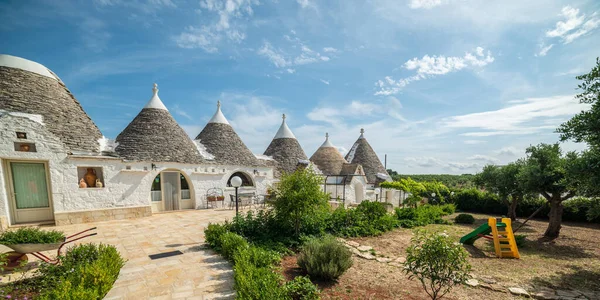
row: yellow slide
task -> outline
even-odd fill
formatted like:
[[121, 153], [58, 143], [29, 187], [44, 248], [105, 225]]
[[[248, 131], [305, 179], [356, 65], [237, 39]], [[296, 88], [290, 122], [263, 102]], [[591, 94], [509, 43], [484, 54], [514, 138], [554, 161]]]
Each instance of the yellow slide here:
[[510, 218], [502, 218], [501, 223], [505, 223], [505, 227], [497, 227], [497, 222], [496, 218], [488, 218], [488, 224], [491, 228], [495, 251], [498, 258], [520, 258], [520, 257], [513, 231]]

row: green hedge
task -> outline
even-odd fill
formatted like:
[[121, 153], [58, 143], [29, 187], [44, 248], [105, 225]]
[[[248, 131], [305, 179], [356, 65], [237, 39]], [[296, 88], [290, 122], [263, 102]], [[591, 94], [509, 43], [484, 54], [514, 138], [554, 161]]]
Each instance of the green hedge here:
[[[231, 224], [210, 224], [205, 231], [205, 237], [208, 244], [225, 258], [233, 263], [236, 299], [274, 299], [294, 299], [303, 289], [307, 289], [312, 298], [305, 298], [308, 299], [318, 299], [318, 292], [316, 298], [313, 292], [318, 290], [313, 285], [313, 289], [308, 288], [305, 281], [300, 287], [297, 282], [293, 283], [294, 287], [283, 284], [284, 280], [282, 276], [273, 269], [279, 262], [281, 258], [278, 252], [262, 248], [249, 243], [245, 238], [228, 230], [236, 227]], [[251, 217], [251, 222], [255, 222], [254, 217]], [[258, 233], [258, 231], [253, 230], [253, 232]], [[238, 225], [237, 230], [241, 229]]]
[[[497, 195], [472, 188], [474, 189], [465, 189], [456, 191], [452, 199], [457, 208], [462, 211], [489, 214], [506, 215], [508, 210], [507, 206], [503, 203]], [[596, 223], [600, 222], [600, 216], [594, 216], [588, 219], [588, 215], [592, 215], [592, 209], [600, 205], [600, 198], [592, 198], [576, 197], [563, 202], [564, 207], [563, 216], [563, 221], [572, 221], [583, 222], [587, 221]], [[526, 197], [517, 207], [517, 216], [524, 218], [529, 216], [541, 206], [546, 206], [537, 214], [536, 218], [547, 218], [549, 211], [549, 206], [544, 204], [548, 203], [543, 197]]]

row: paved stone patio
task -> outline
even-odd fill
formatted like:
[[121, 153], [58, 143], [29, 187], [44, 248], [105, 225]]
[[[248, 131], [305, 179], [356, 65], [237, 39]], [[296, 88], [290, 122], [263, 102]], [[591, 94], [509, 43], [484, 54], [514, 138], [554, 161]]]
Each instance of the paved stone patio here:
[[[236, 212], [226, 209], [194, 210], [156, 214], [150, 217], [60, 226], [53, 227], [53, 229], [62, 230], [67, 235], [95, 226], [98, 235], [80, 241], [113, 244], [127, 261], [112, 289], [106, 296], [106, 300], [128, 299], [234, 299], [232, 267], [229, 263], [204, 245], [204, 229], [210, 223], [222, 222], [233, 217]], [[148, 255], [177, 250], [184, 254], [151, 260]]]

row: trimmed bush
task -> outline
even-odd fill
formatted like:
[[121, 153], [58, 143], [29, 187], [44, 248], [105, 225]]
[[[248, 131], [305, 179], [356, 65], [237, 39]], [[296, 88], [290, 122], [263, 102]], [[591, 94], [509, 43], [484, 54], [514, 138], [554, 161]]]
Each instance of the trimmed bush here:
[[209, 224], [207, 227], [204, 231], [205, 239], [206, 241], [210, 246], [212, 248], [216, 251], [220, 251], [221, 247], [221, 236], [228, 232], [227, 226], [226, 225], [216, 224]]
[[224, 258], [233, 262], [234, 254], [238, 251], [249, 248], [248, 242], [241, 236], [235, 233], [231, 232], [225, 232], [221, 237], [221, 251], [220, 251]]
[[260, 248], [255, 246], [251, 246], [245, 249], [241, 249], [234, 253], [234, 262], [242, 260], [248, 261], [252, 264], [257, 267], [270, 267], [274, 265], [279, 264], [281, 257], [277, 252]]
[[472, 224], [475, 222], [475, 218], [470, 214], [466, 214], [462, 213], [458, 215], [457, 215], [454, 220], [455, 223], [464, 224]]
[[61, 264], [57, 265], [41, 264], [39, 270], [40, 276], [39, 287], [45, 287], [40, 294], [38, 299], [70, 299], [74, 300], [79, 299], [102, 299], [112, 287], [119, 274], [120, 270], [125, 263], [114, 246], [99, 244], [82, 244], [69, 249], [62, 260]]
[[346, 270], [352, 266], [351, 252], [340, 242], [336, 240], [333, 236], [328, 236], [318, 239], [312, 239], [306, 242], [302, 249], [298, 257], [298, 265], [312, 277], [328, 280], [334, 280], [343, 274]]
[[445, 215], [450, 215], [456, 212], [456, 206], [453, 204], [445, 204], [440, 206]]
[[249, 300], [263, 299], [270, 300], [289, 299], [287, 292], [280, 284], [283, 280], [282, 276], [275, 272], [269, 267], [256, 267], [250, 260], [241, 257], [243, 251], [239, 253], [234, 266], [234, 278], [235, 282], [234, 286], [236, 291], [236, 299]]
[[308, 277], [300, 276], [296, 276], [293, 280], [286, 283], [284, 287], [289, 297], [294, 300], [320, 300], [320, 292], [316, 286], [312, 283]]

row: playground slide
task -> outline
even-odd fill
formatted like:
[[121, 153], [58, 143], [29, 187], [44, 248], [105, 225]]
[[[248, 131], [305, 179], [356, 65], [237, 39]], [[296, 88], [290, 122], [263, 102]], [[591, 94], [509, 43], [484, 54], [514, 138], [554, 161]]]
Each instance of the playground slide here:
[[[473, 245], [474, 242], [482, 236], [479, 235], [487, 235], [491, 233], [491, 227], [487, 224], [483, 224], [470, 233], [464, 236], [460, 239], [460, 243], [469, 245]], [[501, 223], [497, 223], [497, 227], [505, 227], [505, 224]]]

